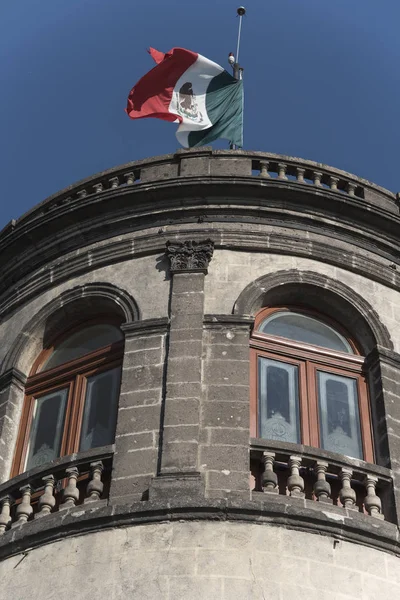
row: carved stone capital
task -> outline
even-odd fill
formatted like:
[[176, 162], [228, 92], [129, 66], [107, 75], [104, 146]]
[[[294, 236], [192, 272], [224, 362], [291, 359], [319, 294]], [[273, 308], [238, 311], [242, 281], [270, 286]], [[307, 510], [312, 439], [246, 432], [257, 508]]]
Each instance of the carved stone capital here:
[[174, 242], [168, 241], [166, 245], [166, 253], [170, 261], [170, 269], [171, 273], [191, 272], [202, 272], [206, 274], [208, 266], [213, 254], [214, 243], [211, 239], [197, 242], [193, 240], [187, 240], [183, 242]]

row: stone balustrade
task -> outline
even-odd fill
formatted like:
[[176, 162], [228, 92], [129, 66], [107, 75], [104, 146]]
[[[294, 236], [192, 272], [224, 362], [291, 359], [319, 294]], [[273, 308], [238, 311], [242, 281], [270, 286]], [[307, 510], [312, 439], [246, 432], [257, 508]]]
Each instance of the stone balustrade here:
[[393, 487], [391, 473], [389, 469], [332, 453], [299, 445], [272, 441], [267, 443], [261, 440], [253, 440], [250, 454], [253, 492], [262, 492], [266, 494], [278, 494], [296, 498], [312, 500], [327, 505], [334, 505], [349, 510], [353, 510], [378, 519], [392, 520], [392, 495]]
[[32, 519], [39, 519], [53, 512], [62, 511], [73, 508], [78, 505], [91, 505], [107, 498], [109, 489], [113, 452], [112, 446], [61, 458], [42, 467], [35, 468], [14, 478], [0, 486], [0, 535], [9, 529], [23, 524]]
[[385, 189], [344, 171], [311, 161], [271, 153], [236, 151], [213, 151], [207, 147], [185, 151], [179, 151], [173, 155], [167, 155], [130, 163], [98, 174], [74, 184], [50, 197], [17, 220], [11, 221], [0, 233], [0, 243], [19, 226], [25, 226], [64, 206], [84, 201], [89, 197], [122, 190], [128, 186], [197, 177], [225, 177], [246, 178], [250, 180], [257, 180], [265, 186], [270, 182], [303, 186], [307, 186], [364, 200], [398, 214], [398, 201], [396, 195]]

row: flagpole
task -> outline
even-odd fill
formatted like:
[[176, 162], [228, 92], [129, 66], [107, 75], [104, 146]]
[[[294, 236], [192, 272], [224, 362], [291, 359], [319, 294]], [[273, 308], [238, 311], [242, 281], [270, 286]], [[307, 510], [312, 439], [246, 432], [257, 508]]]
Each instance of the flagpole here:
[[[241, 36], [242, 23], [242, 19], [246, 12], [245, 7], [241, 6], [237, 9], [237, 14], [239, 17], [239, 24], [237, 41], [236, 56], [236, 60], [231, 52], [228, 59], [232, 67], [233, 71], [233, 75], [236, 80], [241, 80], [243, 77], [243, 69], [239, 63], [239, 56]], [[236, 144], [230, 144], [230, 149], [236, 149]]]

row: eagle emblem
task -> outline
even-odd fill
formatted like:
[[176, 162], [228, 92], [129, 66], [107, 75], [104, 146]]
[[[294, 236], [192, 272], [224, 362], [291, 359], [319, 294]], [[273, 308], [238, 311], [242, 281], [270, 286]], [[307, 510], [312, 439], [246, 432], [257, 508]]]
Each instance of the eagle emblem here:
[[178, 94], [178, 110], [179, 114], [197, 122], [202, 122], [203, 118], [201, 112], [199, 111], [195, 96], [193, 92], [192, 83], [190, 82], [185, 82], [181, 87]]

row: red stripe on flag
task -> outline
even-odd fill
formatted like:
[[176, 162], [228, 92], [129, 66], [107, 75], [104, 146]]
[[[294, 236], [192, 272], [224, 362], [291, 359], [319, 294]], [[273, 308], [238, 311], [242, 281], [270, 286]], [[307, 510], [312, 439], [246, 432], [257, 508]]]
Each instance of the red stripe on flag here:
[[169, 121], [181, 120], [180, 116], [169, 113], [168, 110], [176, 83], [184, 72], [197, 60], [198, 54], [182, 48], [173, 48], [168, 52], [160, 63], [145, 75], [139, 81], [132, 89], [128, 97], [126, 112], [131, 119], [154, 117]]

